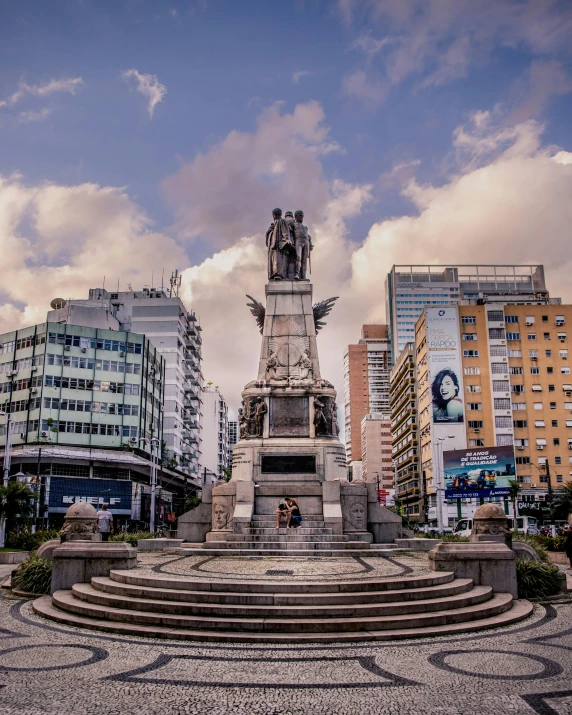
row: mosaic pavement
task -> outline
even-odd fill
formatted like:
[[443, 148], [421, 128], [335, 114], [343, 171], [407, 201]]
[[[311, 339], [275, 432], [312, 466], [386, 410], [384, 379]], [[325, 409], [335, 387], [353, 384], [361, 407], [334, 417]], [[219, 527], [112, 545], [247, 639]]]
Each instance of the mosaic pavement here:
[[[510, 713], [553, 715], [572, 715], [572, 601], [537, 604], [530, 619], [502, 629], [475, 634], [375, 644], [315, 646], [198, 644], [99, 634], [48, 622], [34, 615], [28, 601], [3, 593], [0, 597], [0, 714], [83, 713], [130, 715], [189, 713], [350, 714], [370, 715], [379, 713], [459, 715]], [[419, 573], [427, 569], [425, 555], [396, 556], [389, 559], [226, 559], [222, 557], [151, 555], [143, 557], [139, 569], [160, 573], [190, 574], [194, 577], [264, 580], [268, 570], [287, 569], [295, 572], [288, 579], [376, 578]]]

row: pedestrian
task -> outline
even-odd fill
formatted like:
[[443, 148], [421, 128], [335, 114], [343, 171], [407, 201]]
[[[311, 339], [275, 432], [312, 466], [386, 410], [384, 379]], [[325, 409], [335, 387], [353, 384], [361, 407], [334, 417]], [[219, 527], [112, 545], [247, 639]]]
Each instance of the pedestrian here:
[[572, 569], [572, 526], [569, 526], [567, 530], [566, 536], [565, 547], [565, 552], [570, 564], [570, 569]]
[[101, 510], [97, 512], [98, 524], [99, 532], [104, 542], [108, 541], [109, 537], [113, 532], [113, 515], [108, 510], [108, 504], [104, 503]]

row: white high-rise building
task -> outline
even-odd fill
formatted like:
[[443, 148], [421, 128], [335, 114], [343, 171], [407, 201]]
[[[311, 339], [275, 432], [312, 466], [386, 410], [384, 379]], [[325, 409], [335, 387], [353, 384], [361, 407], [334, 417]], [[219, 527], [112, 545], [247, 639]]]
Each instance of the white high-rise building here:
[[225, 399], [216, 387], [208, 385], [202, 389], [202, 445], [200, 466], [203, 483], [211, 483], [217, 479], [225, 476], [223, 470], [228, 468], [228, 450], [229, 446], [228, 431], [228, 409]]
[[232, 458], [234, 446], [238, 441], [238, 421], [234, 420], [230, 420], [228, 423], [228, 468], [230, 469], [232, 465]]
[[406, 344], [415, 342], [415, 325], [425, 306], [450, 305], [457, 304], [464, 299], [473, 299], [486, 301], [489, 296], [506, 296], [508, 302], [524, 302], [547, 296], [543, 265], [460, 265], [456, 266], [420, 265], [394, 265], [387, 276], [385, 286], [386, 318], [389, 328], [393, 362], [395, 362]]
[[178, 295], [178, 283], [175, 278], [170, 290], [147, 288], [137, 291], [110, 292], [102, 288], [90, 289], [88, 300], [53, 301], [54, 309], [48, 313], [47, 321], [135, 332], [146, 336], [164, 358], [165, 368], [163, 436], [169, 455], [177, 459], [178, 468], [192, 476], [198, 477], [201, 449], [201, 434], [200, 430], [202, 374], [201, 369], [201, 328], [194, 313], [188, 310]]

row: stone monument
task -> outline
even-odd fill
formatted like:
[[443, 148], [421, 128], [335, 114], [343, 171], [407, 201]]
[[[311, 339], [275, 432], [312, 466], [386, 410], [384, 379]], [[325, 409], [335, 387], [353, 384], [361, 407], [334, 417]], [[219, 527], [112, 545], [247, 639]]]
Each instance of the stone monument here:
[[[297, 499], [303, 518], [321, 522], [335, 534], [351, 533], [351, 541], [372, 542], [372, 531], [391, 540], [400, 534], [400, 519], [375, 503], [365, 483], [348, 483], [345, 449], [338, 438], [336, 391], [331, 383], [322, 377], [318, 355], [317, 334], [325, 325], [324, 318], [331, 312], [337, 296], [313, 303], [313, 286], [307, 277], [310, 271], [310, 254], [314, 247], [301, 210], [284, 213], [279, 208], [272, 210], [272, 222], [265, 235], [268, 254], [268, 281], [265, 287], [265, 304], [248, 295], [250, 308], [262, 336], [257, 376], [244, 387], [238, 416], [240, 437], [233, 451], [231, 482], [213, 486], [211, 530], [206, 536], [207, 541], [239, 541], [249, 531], [254, 517], [274, 515], [279, 502], [287, 496]], [[179, 535], [188, 534], [195, 515], [184, 515], [185, 527]], [[384, 523], [388, 528], [371, 528], [371, 521]]]

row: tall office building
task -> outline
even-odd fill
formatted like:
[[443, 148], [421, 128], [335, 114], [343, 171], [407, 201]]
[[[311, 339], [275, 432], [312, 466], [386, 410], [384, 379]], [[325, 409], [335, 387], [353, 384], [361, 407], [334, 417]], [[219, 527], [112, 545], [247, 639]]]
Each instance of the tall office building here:
[[[443, 308], [427, 308], [419, 319], [416, 328], [415, 354], [422, 470], [428, 486], [428, 520], [436, 526], [440, 508], [444, 526], [453, 525], [459, 518], [471, 516], [479, 502], [479, 490], [491, 487], [490, 497], [504, 503], [508, 514], [511, 505], [506, 495], [497, 497], [495, 489], [506, 474], [516, 478], [522, 487], [522, 498], [528, 502], [545, 502], [549, 484], [555, 489], [569, 480], [572, 467], [572, 396], [570, 341], [567, 330], [572, 323], [572, 306], [561, 305], [555, 300], [524, 304], [492, 302], [483, 305], [474, 299], [462, 305]], [[464, 464], [444, 474], [450, 450], [474, 451], [464, 457]], [[487, 467], [486, 451], [504, 448], [498, 467]]]
[[361, 423], [362, 459], [362, 480], [369, 482], [376, 482], [385, 497], [384, 503], [392, 502], [394, 490], [394, 474], [392, 458], [391, 419], [390, 414], [376, 413], [370, 413], [363, 417]]
[[233, 452], [235, 444], [238, 442], [238, 421], [234, 420], [230, 420], [228, 423], [228, 468], [231, 469]]
[[403, 506], [404, 513], [410, 521], [421, 522], [425, 521], [424, 504], [425, 486], [420, 476], [419, 461], [419, 432], [417, 406], [417, 387], [414, 343], [407, 343], [395, 363], [390, 375], [390, 391], [393, 465], [394, 463], [396, 496]]
[[[165, 364], [161, 354], [144, 335], [124, 331], [48, 322], [0, 335], [0, 410], [12, 416], [12, 473], [40, 474], [42, 486], [41, 504], [48, 504], [48, 513], [40, 512], [39, 517], [62, 515], [74, 500], [88, 500], [96, 505], [105, 501], [111, 504], [111, 512], [121, 518], [146, 520], [144, 492], [148, 497], [151, 467], [151, 438], [161, 438], [163, 427], [163, 399]], [[183, 490], [185, 479], [167, 468], [171, 491]], [[6, 441], [6, 423], [4, 419], [0, 429], [0, 446], [4, 448]], [[167, 500], [161, 497], [162, 509]]]
[[228, 459], [228, 409], [225, 399], [216, 387], [208, 385], [202, 389], [202, 445], [200, 467], [203, 483], [213, 483], [216, 479], [225, 477], [224, 470], [229, 468]]
[[[362, 455], [361, 423], [364, 415], [376, 413], [389, 414], [389, 392], [390, 346], [386, 325], [363, 325], [358, 344], [348, 346], [344, 355], [344, 396], [346, 459], [348, 466], [352, 467], [354, 462], [361, 462]], [[362, 467], [356, 464], [358, 470]]]
[[145, 335], [163, 356], [165, 363], [163, 437], [170, 455], [175, 458], [180, 469], [191, 476], [199, 477], [200, 445], [201, 387], [202, 382], [201, 361], [202, 342], [201, 329], [194, 313], [188, 310], [178, 295], [178, 286], [176, 280], [169, 290], [146, 288], [140, 291], [110, 292], [102, 288], [90, 289], [88, 300], [52, 301], [53, 310], [48, 313], [48, 321], [116, 330], [131, 330]]
[[386, 312], [391, 342], [394, 363], [407, 343], [415, 341], [415, 323], [426, 305], [451, 305], [460, 303], [464, 299], [485, 299], [489, 297], [514, 302], [542, 299], [548, 296], [545, 284], [543, 265], [469, 265], [449, 266], [427, 265], [394, 265], [386, 278], [385, 291]]

